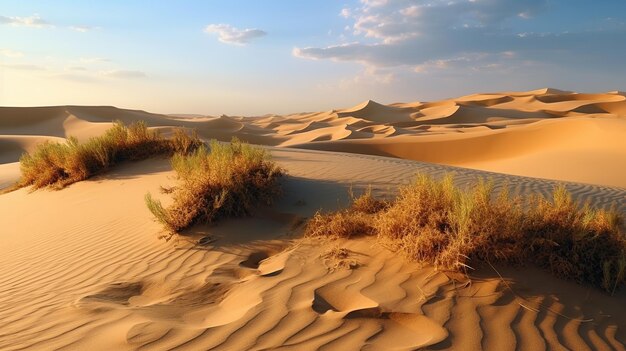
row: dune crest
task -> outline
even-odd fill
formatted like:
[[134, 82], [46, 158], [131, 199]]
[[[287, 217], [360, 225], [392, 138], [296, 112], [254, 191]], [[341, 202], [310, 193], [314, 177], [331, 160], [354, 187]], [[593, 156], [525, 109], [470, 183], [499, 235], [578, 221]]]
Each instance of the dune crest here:
[[201, 137], [227, 141], [233, 136], [252, 143], [275, 146], [381, 155], [519, 175], [622, 187], [626, 187], [626, 168], [617, 160], [626, 158], [626, 138], [621, 137], [626, 125], [626, 96], [618, 91], [590, 94], [577, 93], [550, 88], [529, 91], [475, 94], [433, 102], [400, 103], [385, 105], [369, 100], [353, 107], [324, 112], [295, 114], [283, 116], [269, 115], [258, 117], [205, 117], [169, 116], [103, 106], [69, 106], [26, 108], [0, 108], [0, 161], [6, 164], [17, 161], [21, 153], [32, 149], [22, 136], [27, 136], [33, 143], [40, 135], [42, 141], [49, 137], [64, 138], [71, 135], [82, 139], [99, 134], [110, 126], [111, 121], [118, 119], [128, 123], [143, 119], [151, 126], [167, 131], [167, 127], [178, 126], [196, 129]]
[[[188, 237], [168, 242], [159, 239], [160, 228], [144, 204], [144, 195], [175, 184], [175, 176], [167, 159], [153, 159], [126, 164], [57, 192], [23, 189], [0, 195], [0, 212], [3, 217], [0, 245], [0, 350], [40, 349], [193, 350], [340, 349], [446, 350], [513, 349], [626, 349], [626, 315], [620, 313], [626, 292], [618, 291], [615, 296], [555, 278], [534, 268], [476, 267], [471, 285], [467, 280], [409, 262], [365, 238], [333, 241], [298, 239], [301, 223], [321, 209], [330, 211], [348, 205], [350, 187], [360, 191], [370, 186], [375, 195], [392, 196], [419, 171], [439, 177], [452, 172], [458, 185], [468, 184], [481, 177], [493, 179], [496, 191], [507, 185], [512, 193], [550, 194], [559, 181], [524, 176], [571, 181], [564, 184], [578, 201], [626, 212], [626, 98], [623, 93], [580, 94], [547, 88], [524, 92], [474, 94], [447, 100], [383, 105], [370, 100], [348, 109], [277, 116], [269, 115], [259, 117], [164, 115], [105, 106], [69, 106], [22, 108], [0, 107], [0, 187], [6, 187], [19, 178], [19, 156], [46, 141], [62, 142], [71, 135], [83, 140], [103, 133], [117, 119], [129, 124], [140, 120], [167, 135], [176, 127], [196, 129], [200, 138], [228, 141], [233, 137], [267, 146], [276, 162], [287, 170], [283, 199], [251, 217], [191, 228]], [[331, 255], [339, 249], [345, 256]]]
[[[412, 161], [364, 155], [272, 148], [273, 158], [290, 173], [285, 182], [285, 195], [276, 205], [252, 218], [230, 220], [218, 225], [195, 228], [191, 237], [167, 242], [158, 238], [160, 228], [143, 203], [143, 194], [176, 184], [174, 174], [165, 158], [126, 164], [91, 180], [76, 183], [61, 191], [40, 191], [29, 193], [28, 188], [0, 195], [0, 209], [4, 223], [0, 244], [0, 350], [67, 348], [71, 349], [162, 350], [178, 349], [259, 350], [279, 348], [301, 350], [325, 348], [345, 350], [374, 349], [412, 350], [417, 349], [508, 349], [513, 345], [521, 349], [624, 349], [626, 316], [619, 312], [626, 297], [623, 291], [612, 297], [596, 290], [555, 279], [546, 273], [527, 267], [521, 270], [498, 267], [507, 285], [488, 267], [479, 268], [472, 284], [456, 281], [444, 273], [421, 267], [364, 239], [326, 242], [318, 240], [293, 242], [294, 223], [311, 216], [320, 208], [330, 210], [347, 205], [349, 186], [361, 190], [372, 184], [375, 194], [387, 195], [419, 171], [439, 176], [454, 170], [461, 185], [488, 173]], [[600, 207], [616, 203], [621, 214], [626, 212], [625, 190], [569, 182], [566, 186], [576, 198]], [[532, 190], [547, 195], [557, 182], [491, 173], [497, 186], [509, 185], [514, 193]], [[335, 247], [345, 248], [353, 268], [329, 270], [333, 263], [320, 258]], [[35, 213], [37, 220], [24, 220], [23, 213]]]

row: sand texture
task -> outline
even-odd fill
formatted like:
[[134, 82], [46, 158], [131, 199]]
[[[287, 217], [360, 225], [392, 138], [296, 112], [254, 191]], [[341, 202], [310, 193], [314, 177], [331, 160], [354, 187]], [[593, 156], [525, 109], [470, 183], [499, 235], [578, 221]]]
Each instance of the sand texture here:
[[24, 150], [31, 150], [38, 137], [59, 138], [75, 136], [81, 139], [96, 135], [106, 129], [112, 120], [117, 119], [127, 122], [141, 120], [165, 130], [172, 126], [195, 128], [203, 138], [214, 138], [227, 141], [233, 136], [255, 144], [379, 155], [511, 174], [622, 187], [626, 187], [626, 166], [620, 161], [626, 158], [626, 98], [620, 91], [597, 94], [579, 94], [550, 89], [540, 89], [536, 91], [480, 94], [433, 102], [384, 105], [369, 100], [352, 108], [314, 113], [303, 113], [284, 116], [242, 117], [175, 117], [109, 107], [82, 107], [0, 108], [0, 164], [16, 161]]
[[[227, 140], [234, 135], [251, 142], [267, 145], [275, 160], [289, 172], [284, 182], [285, 195], [272, 207], [260, 209], [253, 218], [227, 220], [216, 225], [194, 227], [187, 236], [166, 241], [158, 236], [163, 231], [145, 206], [144, 196], [148, 191], [167, 202], [159, 187], [177, 183], [167, 158], [123, 164], [106, 173], [58, 191], [22, 189], [0, 195], [0, 350], [198, 350], [205, 349], [228, 350], [361, 350], [626, 350], [626, 291], [611, 296], [599, 290], [563, 281], [532, 267], [479, 267], [470, 281], [412, 263], [366, 239], [340, 241], [300, 239], [301, 223], [319, 209], [332, 210], [346, 206], [351, 185], [357, 192], [371, 185], [376, 195], [394, 195], [398, 185], [407, 184], [418, 171], [440, 176], [451, 171], [460, 186], [482, 177], [493, 179], [497, 188], [506, 185], [516, 193], [537, 192], [548, 195], [557, 183], [563, 183], [576, 199], [604, 207], [613, 205], [626, 216], [626, 98], [618, 93], [578, 94], [545, 89], [535, 91], [474, 95], [437, 102], [382, 105], [370, 101], [350, 109], [285, 116], [184, 118], [106, 107], [80, 107], [0, 108], [0, 187], [13, 183], [19, 175], [19, 155], [45, 140], [62, 140], [70, 135], [83, 139], [102, 133], [117, 119], [127, 122], [142, 120], [167, 134], [173, 125], [197, 129], [201, 138]], [[349, 256], [337, 259], [331, 253], [342, 248]]]

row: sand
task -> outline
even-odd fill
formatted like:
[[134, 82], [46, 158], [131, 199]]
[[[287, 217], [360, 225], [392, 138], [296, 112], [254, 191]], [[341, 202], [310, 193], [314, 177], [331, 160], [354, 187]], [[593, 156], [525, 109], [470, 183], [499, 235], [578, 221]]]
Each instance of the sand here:
[[617, 91], [598, 94], [580, 94], [545, 88], [532, 91], [477, 94], [446, 100], [382, 105], [370, 100], [354, 107], [323, 112], [247, 118], [226, 116], [214, 117], [165, 116], [141, 111], [102, 107], [66, 106], [31, 108], [0, 108], [0, 163], [16, 161], [24, 150], [32, 149], [32, 136], [63, 138], [72, 135], [81, 139], [101, 133], [115, 119], [126, 121], [145, 120], [149, 125], [167, 129], [172, 126], [183, 126], [197, 129], [202, 137], [228, 141], [233, 135], [254, 144], [388, 156], [510, 174], [620, 187], [626, 187], [626, 166], [617, 160], [626, 158], [626, 95]]
[[[536, 192], [547, 194], [561, 181], [577, 199], [599, 206], [614, 205], [626, 215], [626, 193], [623, 132], [626, 123], [624, 97], [618, 93], [578, 94], [546, 90], [475, 95], [438, 102], [384, 105], [368, 102], [350, 109], [287, 116], [241, 117], [175, 117], [107, 107], [0, 108], [0, 185], [9, 184], [19, 176], [18, 156], [41, 141], [74, 135], [82, 139], [104, 132], [115, 118], [129, 122], [141, 119], [167, 133], [172, 125], [197, 128], [202, 138], [228, 139], [232, 135], [268, 146], [275, 160], [290, 172], [284, 183], [285, 194], [274, 207], [261, 209], [254, 217], [193, 228], [189, 237], [165, 241], [142, 199], [147, 191], [167, 201], [158, 189], [177, 182], [166, 158], [121, 165], [107, 173], [59, 191], [21, 189], [0, 196], [0, 350], [41, 349], [84, 349], [95, 350], [176, 349], [265, 350], [269, 349], [388, 350], [536, 350], [541, 349], [626, 350], [626, 313], [622, 312], [626, 291], [611, 296], [598, 290], [562, 281], [531, 267], [478, 267], [470, 282], [407, 261], [366, 239], [344, 241], [301, 240], [298, 224], [319, 209], [332, 210], [347, 205], [349, 186], [359, 191], [371, 185], [375, 194], [389, 195], [420, 171], [438, 176], [453, 171], [459, 184], [466, 184], [480, 176], [493, 178], [498, 187], [507, 183], [515, 193]], [[346, 249], [349, 268], [332, 269], [339, 262], [328, 255], [338, 248]]]

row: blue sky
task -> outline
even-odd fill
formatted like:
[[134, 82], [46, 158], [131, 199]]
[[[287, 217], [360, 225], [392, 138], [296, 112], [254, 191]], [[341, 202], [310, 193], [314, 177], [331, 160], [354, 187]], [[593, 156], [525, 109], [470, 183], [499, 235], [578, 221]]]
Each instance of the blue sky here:
[[432, 100], [477, 92], [534, 89], [547, 86], [585, 92], [625, 90], [626, 64], [626, 1], [536, 0], [457, 0], [450, 1], [380, 0], [327, 1], [321, 0], [275, 1], [8, 1], [0, 0], [0, 106], [27, 106], [67, 104], [108, 105], [167, 113], [236, 114], [253, 115], [323, 110], [350, 106], [367, 99], [383, 102]]

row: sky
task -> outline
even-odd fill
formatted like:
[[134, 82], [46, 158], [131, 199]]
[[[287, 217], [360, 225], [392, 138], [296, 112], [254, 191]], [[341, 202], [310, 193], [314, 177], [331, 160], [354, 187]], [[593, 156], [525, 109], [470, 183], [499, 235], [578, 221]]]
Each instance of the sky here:
[[626, 89], [626, 0], [429, 0], [264, 0], [198, 0], [16, 1], [0, 0], [0, 106], [87, 105], [107, 105], [165, 113], [176, 113], [246, 115], [281, 114], [349, 107], [369, 99], [384, 103], [434, 100], [481, 92], [523, 90], [550, 87], [581, 92], [599, 92]]

